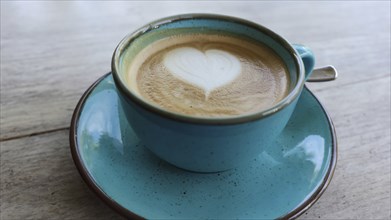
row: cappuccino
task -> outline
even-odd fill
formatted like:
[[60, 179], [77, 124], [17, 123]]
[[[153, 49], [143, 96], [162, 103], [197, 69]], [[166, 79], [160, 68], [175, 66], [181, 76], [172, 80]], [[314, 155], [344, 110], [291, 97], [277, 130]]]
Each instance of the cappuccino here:
[[127, 84], [131, 90], [144, 100], [163, 109], [173, 112], [192, 116], [211, 117], [223, 117], [249, 114], [270, 108], [280, 101], [288, 94], [290, 81], [287, 69], [283, 61], [275, 52], [265, 45], [235, 36], [216, 34], [192, 33], [172, 36], [158, 40], [144, 48], [135, 56], [128, 69]]

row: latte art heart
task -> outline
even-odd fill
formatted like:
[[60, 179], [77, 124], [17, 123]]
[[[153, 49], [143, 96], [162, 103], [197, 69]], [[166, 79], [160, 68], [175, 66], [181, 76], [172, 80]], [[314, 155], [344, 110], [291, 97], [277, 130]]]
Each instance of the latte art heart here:
[[219, 117], [227, 117], [252, 113], [268, 108], [284, 98], [289, 90], [289, 76], [283, 61], [275, 52], [265, 45], [235, 36], [226, 36], [220, 32], [218, 34], [208, 33], [203, 34], [193, 33], [179, 34], [158, 40], [139, 51], [139, 47], [134, 47], [135, 51], [129, 51], [129, 58], [136, 54], [129, 66], [127, 78], [128, 86], [137, 96], [150, 104], [167, 111], [186, 115], [210, 118]]
[[190, 47], [181, 47], [168, 52], [164, 58], [164, 64], [172, 74], [178, 78], [203, 89], [207, 98], [210, 92], [217, 88], [228, 84], [238, 77], [241, 71], [241, 65], [239, 59], [233, 55], [225, 51], [216, 49], [210, 49], [203, 52], [197, 49]]

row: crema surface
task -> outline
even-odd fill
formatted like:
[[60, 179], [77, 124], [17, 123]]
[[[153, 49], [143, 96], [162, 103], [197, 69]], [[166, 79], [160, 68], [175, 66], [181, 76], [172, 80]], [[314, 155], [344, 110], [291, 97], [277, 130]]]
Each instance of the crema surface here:
[[131, 63], [128, 72], [128, 87], [146, 101], [169, 111], [187, 115], [207, 117], [221, 117], [247, 114], [263, 110], [273, 106], [288, 94], [289, 76], [284, 63], [280, 57], [267, 46], [231, 36], [211, 34], [187, 34], [169, 37], [153, 43], [142, 50]]

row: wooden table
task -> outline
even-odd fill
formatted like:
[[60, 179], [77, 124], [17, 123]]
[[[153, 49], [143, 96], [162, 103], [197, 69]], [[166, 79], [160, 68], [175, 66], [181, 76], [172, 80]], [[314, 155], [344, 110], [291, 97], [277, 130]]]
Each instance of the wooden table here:
[[341, 2], [184, 2], [77, 2], [73, 1], [51, 2], [47, 1], [41, 2], [1, 1], [1, 219], [120, 219], [121, 217], [100, 201], [86, 186], [77, 172], [70, 154], [68, 138], [71, 115], [80, 96], [97, 78], [110, 71], [111, 55], [118, 42], [128, 33], [151, 20], [179, 13], [202, 12], [226, 14], [240, 17], [260, 23], [274, 30], [292, 42], [306, 44], [312, 48], [317, 58], [317, 66], [332, 64], [339, 70], [339, 79], [330, 83], [306, 83], [325, 105], [335, 123], [339, 146], [338, 164], [331, 184], [319, 201], [300, 218], [305, 219], [391, 219], [390, 196], [390, 2], [355, 2], [351, 1]]

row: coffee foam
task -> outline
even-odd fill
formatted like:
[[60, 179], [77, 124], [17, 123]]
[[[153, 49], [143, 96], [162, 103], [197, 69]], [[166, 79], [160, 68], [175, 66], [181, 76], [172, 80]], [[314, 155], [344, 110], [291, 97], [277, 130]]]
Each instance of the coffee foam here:
[[224, 35], [206, 34], [190, 34], [186, 35], [178, 35], [156, 41], [142, 50], [131, 63], [128, 73], [128, 84], [130, 89], [143, 99], [152, 104], [169, 111], [195, 116], [212, 117], [220, 117], [247, 114], [271, 107], [287, 95], [288, 91], [289, 79], [285, 65], [281, 58], [270, 49], [264, 45], [239, 38]]
[[178, 47], [168, 52], [164, 57], [164, 66], [168, 68], [169, 72], [178, 78], [203, 89], [207, 98], [208, 98], [210, 92], [217, 88], [229, 83], [239, 76], [241, 71], [241, 63], [237, 57], [223, 50], [213, 49], [202, 51], [192, 47]]

